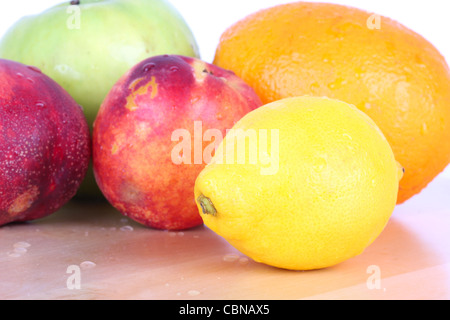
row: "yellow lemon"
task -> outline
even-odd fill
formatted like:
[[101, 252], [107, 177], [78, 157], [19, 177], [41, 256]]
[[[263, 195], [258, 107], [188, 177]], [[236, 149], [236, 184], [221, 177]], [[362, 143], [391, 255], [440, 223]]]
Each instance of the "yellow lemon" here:
[[314, 97], [295, 97], [275, 101], [248, 113], [228, 132], [211, 161], [198, 176], [195, 185], [195, 196], [200, 214], [206, 226], [225, 239], [238, 250], [256, 261], [279, 268], [294, 270], [309, 270], [329, 267], [361, 254], [380, 234], [387, 224], [394, 210], [403, 169], [395, 159], [393, 152], [385, 137], [373, 121], [365, 114], [352, 105], [333, 99]]

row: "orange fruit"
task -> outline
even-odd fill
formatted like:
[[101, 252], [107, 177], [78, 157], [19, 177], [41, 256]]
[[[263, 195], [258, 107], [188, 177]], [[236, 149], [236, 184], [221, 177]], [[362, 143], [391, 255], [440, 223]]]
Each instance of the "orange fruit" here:
[[421, 36], [393, 20], [358, 9], [340, 5], [321, 3], [296, 2], [272, 7], [252, 14], [234, 24], [223, 33], [216, 51], [214, 63], [223, 68], [231, 70], [253, 87], [265, 104], [284, 98], [304, 95], [323, 96], [351, 103], [371, 117], [382, 131], [390, 143], [396, 158], [405, 168], [406, 172], [400, 184], [397, 203], [402, 203], [425, 188], [450, 163], [450, 70], [444, 58], [434, 46]]

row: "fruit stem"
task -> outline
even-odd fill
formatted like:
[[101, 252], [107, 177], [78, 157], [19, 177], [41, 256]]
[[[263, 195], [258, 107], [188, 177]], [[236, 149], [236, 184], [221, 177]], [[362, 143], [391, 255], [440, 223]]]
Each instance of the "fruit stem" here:
[[70, 5], [79, 5], [80, 4], [80, 0], [72, 0], [71, 2], [70, 0]]
[[204, 214], [210, 214], [214, 216], [217, 214], [217, 211], [213, 204], [211, 200], [203, 195], [200, 195], [197, 199], [197, 200], [201, 207]]

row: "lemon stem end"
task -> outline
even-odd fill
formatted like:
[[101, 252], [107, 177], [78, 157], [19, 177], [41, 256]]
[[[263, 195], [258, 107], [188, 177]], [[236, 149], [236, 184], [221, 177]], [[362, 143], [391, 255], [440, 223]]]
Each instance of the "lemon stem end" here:
[[217, 213], [217, 211], [212, 202], [210, 199], [202, 195], [200, 195], [197, 199], [197, 201], [201, 207], [204, 214], [209, 214], [215, 216]]

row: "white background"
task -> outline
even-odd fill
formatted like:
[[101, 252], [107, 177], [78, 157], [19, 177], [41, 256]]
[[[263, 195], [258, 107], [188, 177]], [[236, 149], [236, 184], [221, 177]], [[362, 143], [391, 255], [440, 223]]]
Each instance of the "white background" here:
[[[328, 2], [353, 6], [394, 19], [425, 37], [450, 61], [450, 1], [446, 0], [360, 0], [324, 0], [320, 1], [310, 0], [312, 2]], [[199, 46], [202, 59], [208, 62], [212, 62], [216, 46], [223, 31], [229, 26], [238, 20], [255, 11], [275, 5], [295, 1], [269, 0], [169, 0], [179, 11], [191, 28]], [[64, 1], [58, 0], [16, 0], [12, 1], [0, 0], [0, 37], [16, 21], [24, 15], [35, 14]], [[450, 166], [443, 175], [450, 178]]]

